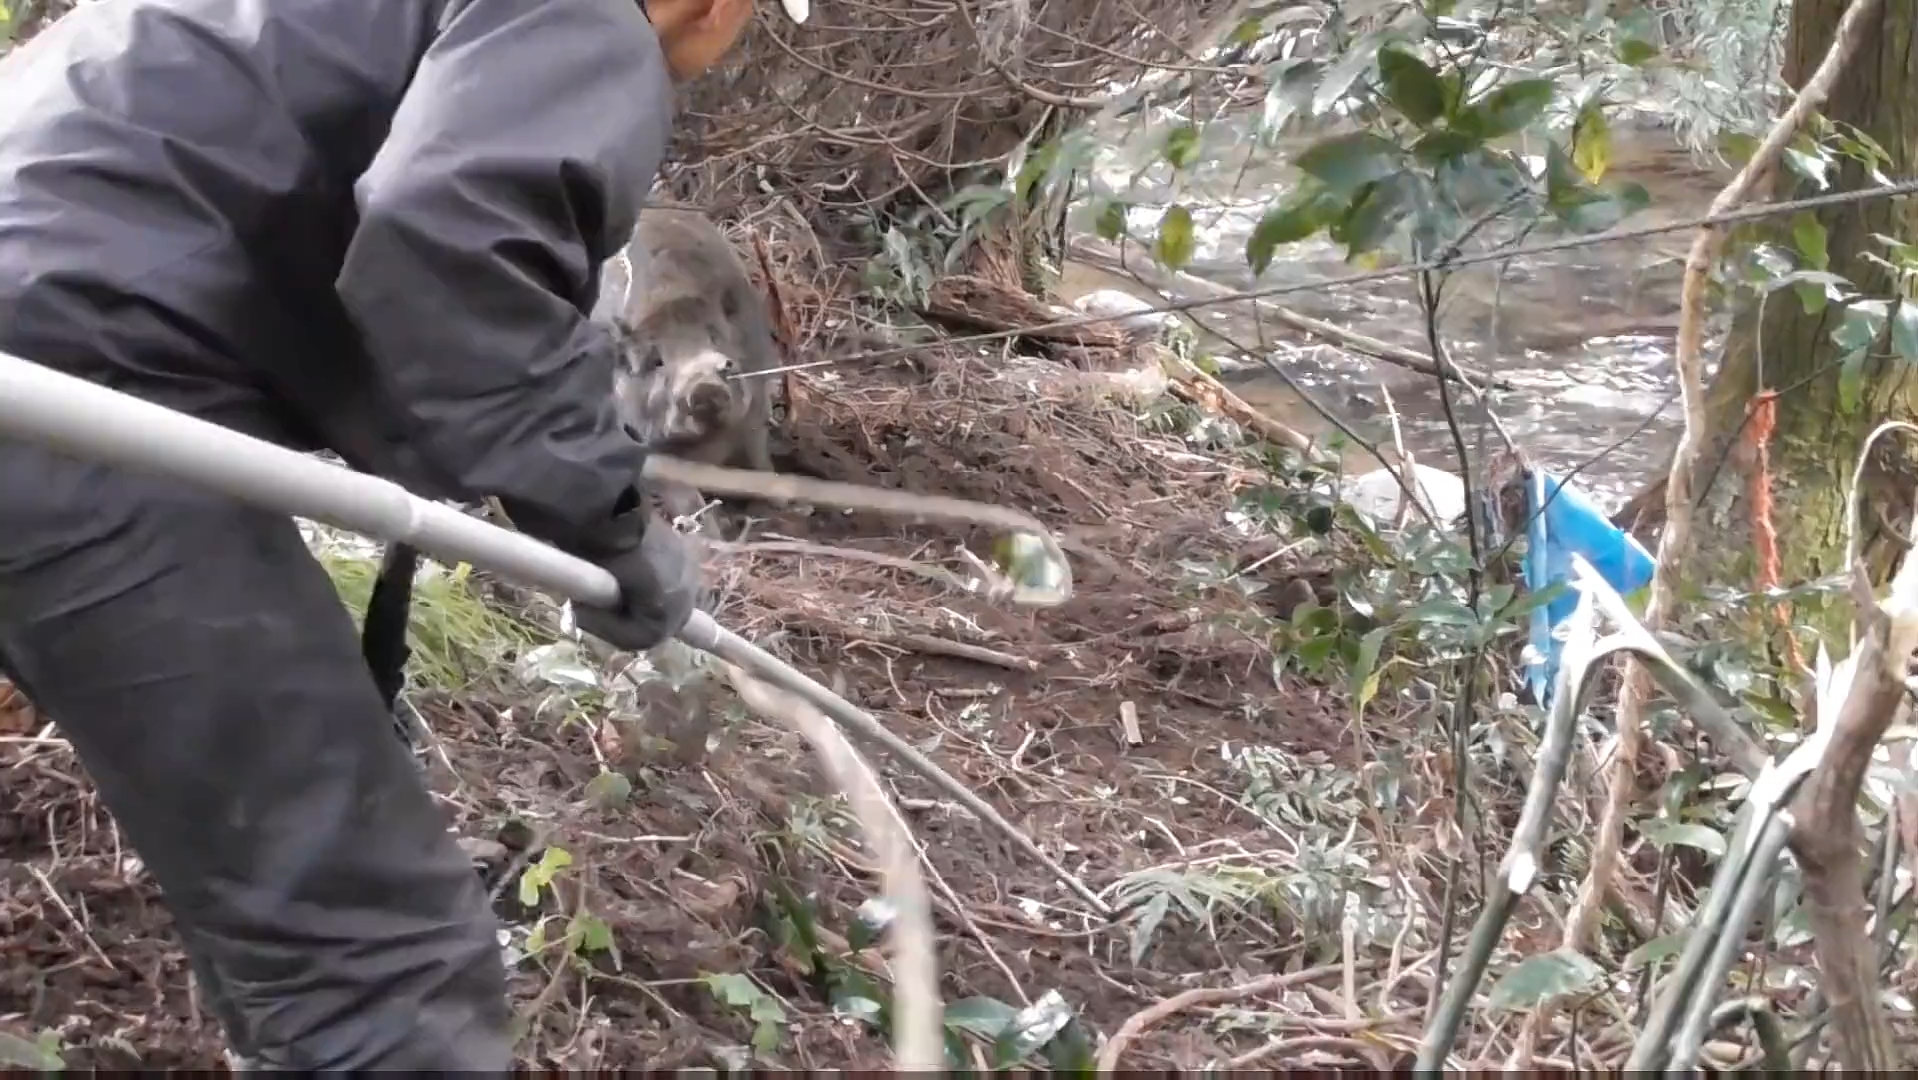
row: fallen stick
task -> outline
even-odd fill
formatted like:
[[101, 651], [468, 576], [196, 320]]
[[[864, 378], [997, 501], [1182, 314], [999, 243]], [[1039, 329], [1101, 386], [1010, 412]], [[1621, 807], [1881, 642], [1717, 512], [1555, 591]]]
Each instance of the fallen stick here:
[[709, 495], [715, 492], [789, 502], [805, 502], [878, 513], [911, 521], [932, 521], [985, 526], [1034, 537], [1059, 578], [1037, 588], [1025, 582], [1001, 577], [975, 559], [974, 568], [987, 576], [987, 597], [1027, 606], [1057, 606], [1071, 598], [1070, 564], [1056, 538], [1032, 515], [1000, 506], [954, 498], [760, 471], [720, 467], [657, 454], [647, 456], [642, 471], [644, 478], [687, 486]]
[[[1231, 987], [1201, 987], [1188, 990], [1158, 1002], [1128, 1017], [1101, 1048], [1096, 1060], [1096, 1070], [1101, 1073], [1113, 1072], [1129, 1044], [1151, 1026], [1182, 1011], [1204, 1005], [1224, 1004], [1314, 981], [1341, 973], [1346, 965], [1339, 963], [1319, 966], [1289, 973], [1268, 975]], [[1368, 968], [1376, 965], [1372, 960], [1359, 965]]]
[[743, 701], [756, 712], [785, 721], [812, 745], [833, 783], [847, 794], [853, 811], [880, 861], [896, 922], [890, 929], [894, 956], [896, 1065], [903, 1070], [940, 1069], [945, 1065], [943, 1038], [943, 1003], [938, 989], [937, 958], [927, 885], [919, 872], [918, 851], [874, 774], [825, 715], [798, 696], [760, 681], [731, 663], [723, 665], [726, 676]]
[[1274, 442], [1287, 447], [1312, 460], [1324, 459], [1324, 455], [1313, 447], [1311, 439], [1302, 433], [1260, 412], [1217, 379], [1188, 361], [1180, 360], [1176, 374], [1171, 375], [1171, 384], [1180, 397], [1213, 411]]

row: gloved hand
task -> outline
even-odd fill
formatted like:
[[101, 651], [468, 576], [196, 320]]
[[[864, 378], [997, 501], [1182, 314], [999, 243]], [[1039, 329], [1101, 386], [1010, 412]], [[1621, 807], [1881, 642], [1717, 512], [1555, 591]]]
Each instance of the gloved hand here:
[[[602, 566], [618, 581], [622, 593], [619, 605], [611, 610], [575, 604], [575, 620], [580, 629], [626, 651], [646, 651], [674, 636], [684, 627], [694, 609], [701, 583], [698, 562], [689, 546], [670, 523], [637, 507], [583, 528], [557, 521], [529, 506], [501, 498], [502, 506], [519, 529], [572, 555]], [[636, 491], [621, 503], [628, 505], [643, 504]]]
[[582, 553], [605, 568], [620, 583], [621, 606], [610, 610], [578, 604], [573, 608], [578, 628], [626, 651], [647, 651], [677, 634], [685, 626], [694, 609], [700, 587], [699, 566], [687, 542], [664, 519], [654, 516], [645, 521], [636, 543], [622, 551], [598, 558]]

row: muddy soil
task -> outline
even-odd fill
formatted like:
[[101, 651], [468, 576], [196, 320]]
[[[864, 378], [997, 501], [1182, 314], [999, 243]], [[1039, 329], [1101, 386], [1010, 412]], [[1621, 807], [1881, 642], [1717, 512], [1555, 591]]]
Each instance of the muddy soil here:
[[[795, 464], [832, 479], [997, 501], [1036, 513], [1073, 551], [1076, 596], [1060, 609], [1003, 611], [909, 572], [776, 548], [781, 539], [961, 565], [945, 555], [966, 532], [795, 507], [754, 523], [743, 548], [719, 557], [720, 619], [823, 677], [971, 785], [1099, 891], [1136, 872], [1206, 863], [1303, 872], [1311, 847], [1254, 808], [1236, 750], [1269, 746], [1301, 774], [1373, 776], [1386, 760], [1407, 760], [1409, 733], [1355, 728], [1342, 690], [1274, 676], [1262, 645], [1237, 628], [1318, 567], [1273, 555], [1272, 540], [1236, 540], [1220, 526], [1235, 491], [1263, 481], [1243, 460], [1193, 448], [1047, 374], [1004, 369], [995, 358], [839, 381], [797, 379], [786, 434]], [[592, 794], [600, 754], [590, 724], [559, 724], [528, 694], [415, 697], [438, 742], [420, 752], [422, 767], [499, 892], [499, 915], [522, 927], [540, 915], [520, 908], [511, 879], [546, 843], [565, 847], [575, 859], [546, 914], [586, 911], [610, 926], [618, 955], [586, 965], [517, 964], [513, 992], [529, 1031], [520, 1048], [530, 1064], [662, 1068], [713, 1064], [752, 1037], [753, 1025], [699, 981], [707, 973], [748, 972], [783, 1001], [789, 1023], [769, 1065], [882, 1068], [887, 1049], [871, 1030], [835, 1016], [803, 956], [768, 933], [767, 902], [780, 882], [812, 900], [826, 951], [883, 975], [883, 962], [844, 947], [854, 909], [880, 887], [850, 824], [810, 828], [827, 793], [800, 739], [758, 720], [733, 718], [696, 759], [627, 760], [633, 795], [615, 804]], [[82, 767], [42, 719], [15, 705], [0, 754], [0, 1029], [26, 1037], [57, 1030], [69, 1066], [218, 1067], [223, 1038], [189, 993], [188, 973], [155, 888], [95, 797]], [[1217, 909], [1209, 927], [1173, 908], [1135, 964], [1132, 922], [1104, 926], [1064, 889], [918, 778], [875, 754], [937, 873], [940, 968], [948, 1002], [980, 994], [1014, 1004], [1060, 990], [1097, 1041], [1142, 1007], [1179, 991], [1337, 959], [1340, 947], [1307, 896]], [[1206, 1010], [1156, 1026], [1127, 1053], [1130, 1065], [1196, 1066], [1264, 1043], [1267, 1034]], [[1269, 589], [1201, 596], [1185, 586], [1180, 564], [1208, 559], [1242, 568]], [[1135, 708], [1140, 743], [1128, 744], [1119, 717]], [[1278, 792], [1309, 816], [1314, 798], [1306, 791]], [[1403, 869], [1436, 899], [1439, 886], [1411, 864]], [[1412, 798], [1442, 816], [1443, 800]]]

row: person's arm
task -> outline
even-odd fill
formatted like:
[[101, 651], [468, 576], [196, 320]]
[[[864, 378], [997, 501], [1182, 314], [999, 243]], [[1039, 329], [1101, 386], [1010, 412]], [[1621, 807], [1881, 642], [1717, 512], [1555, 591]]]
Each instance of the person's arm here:
[[601, 263], [628, 237], [667, 143], [673, 92], [662, 54], [637, 0], [451, 0], [441, 33], [428, 48], [392, 122], [389, 136], [354, 189], [361, 218], [335, 285], [394, 401], [412, 422], [417, 451], [472, 495], [496, 495], [521, 527], [555, 541], [555, 532], [590, 532], [635, 505], [642, 450], [621, 428], [613, 408], [613, 339], [586, 316]]

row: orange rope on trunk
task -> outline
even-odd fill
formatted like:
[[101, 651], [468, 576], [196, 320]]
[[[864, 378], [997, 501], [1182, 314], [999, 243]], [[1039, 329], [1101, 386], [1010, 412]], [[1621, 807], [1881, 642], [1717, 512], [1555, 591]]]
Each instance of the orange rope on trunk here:
[[[1779, 587], [1782, 571], [1773, 517], [1772, 478], [1769, 459], [1769, 442], [1776, 425], [1776, 391], [1761, 391], [1748, 404], [1749, 419], [1745, 438], [1752, 462], [1749, 480], [1752, 529], [1756, 560], [1755, 585], [1761, 592]], [[1792, 630], [1788, 606], [1781, 601], [1772, 609], [1785, 630], [1787, 660], [1795, 670], [1803, 667], [1802, 657]]]

